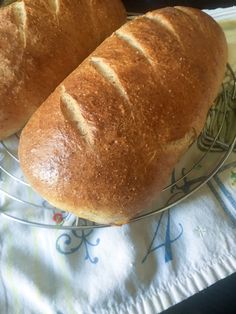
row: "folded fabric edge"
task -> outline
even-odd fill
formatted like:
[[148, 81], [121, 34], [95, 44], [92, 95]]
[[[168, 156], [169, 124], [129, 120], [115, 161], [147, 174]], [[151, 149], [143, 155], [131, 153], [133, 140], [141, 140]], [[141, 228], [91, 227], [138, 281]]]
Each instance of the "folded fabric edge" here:
[[218, 20], [222, 20], [236, 18], [236, 6], [231, 6], [233, 7], [223, 8], [219, 8], [212, 10], [207, 10], [209, 9], [204, 10], [202, 10], [211, 16], [215, 19]]
[[205, 263], [201, 268], [193, 270], [188, 274], [180, 276], [176, 279], [174, 283], [167, 287], [161, 289], [157, 289], [153, 286], [150, 287], [149, 292], [150, 295], [139, 295], [138, 297], [126, 303], [115, 304], [115, 305], [105, 309], [99, 308], [92, 309], [86, 313], [115, 314], [157, 314], [181, 302], [212, 285], [218, 281], [227, 277], [236, 271], [236, 256], [229, 254], [220, 256]]

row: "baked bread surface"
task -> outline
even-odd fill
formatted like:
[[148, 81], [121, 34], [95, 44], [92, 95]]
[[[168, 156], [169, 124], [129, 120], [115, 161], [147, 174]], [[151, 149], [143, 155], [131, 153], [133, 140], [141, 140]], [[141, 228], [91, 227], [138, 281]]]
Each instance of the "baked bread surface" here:
[[223, 32], [216, 22], [204, 13], [195, 9], [183, 7], [175, 7], [153, 11], [126, 24], [107, 39], [57, 88], [32, 117], [22, 133], [19, 152], [22, 169], [33, 188], [54, 206], [74, 213], [79, 216], [99, 223], [120, 224], [127, 223], [130, 219], [143, 210], [151, 208], [168, 179], [176, 163], [189, 146], [197, 137], [203, 128], [207, 113], [217, 94], [224, 75], [227, 58], [227, 46]]
[[124, 8], [120, 0], [21, 0], [0, 8], [0, 133], [0, 139], [6, 138], [22, 128], [32, 114], [59, 84], [69, 74], [108, 36], [125, 22], [126, 16]]

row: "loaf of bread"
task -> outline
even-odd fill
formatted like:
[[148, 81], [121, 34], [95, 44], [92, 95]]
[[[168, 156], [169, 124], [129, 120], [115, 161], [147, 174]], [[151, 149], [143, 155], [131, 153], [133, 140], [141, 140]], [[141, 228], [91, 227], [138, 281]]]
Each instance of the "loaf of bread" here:
[[4, 2], [6, 6], [0, 7], [0, 133], [0, 139], [5, 138], [22, 128], [32, 114], [68, 74], [73, 70], [108, 36], [125, 22], [126, 16], [124, 8], [120, 0], [21, 0], [8, 5], [9, 1]]
[[214, 20], [204, 13], [195, 9], [183, 7], [175, 7], [153, 11], [126, 24], [100, 45], [50, 96], [33, 116], [23, 131], [20, 141], [19, 155], [22, 168], [31, 186], [50, 203], [58, 208], [70, 211], [79, 216], [99, 223], [118, 224], [126, 223], [142, 210], [150, 208], [167, 182], [176, 163], [202, 130], [207, 113], [215, 98], [222, 82], [227, 60], [227, 44], [222, 30]]

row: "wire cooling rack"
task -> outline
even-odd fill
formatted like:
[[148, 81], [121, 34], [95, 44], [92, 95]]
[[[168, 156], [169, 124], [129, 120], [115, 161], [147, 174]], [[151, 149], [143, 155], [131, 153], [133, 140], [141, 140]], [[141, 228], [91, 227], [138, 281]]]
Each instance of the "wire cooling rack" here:
[[[168, 209], [178, 204], [190, 196], [216, 174], [236, 146], [236, 77], [232, 69], [228, 64], [225, 78], [222, 89], [209, 112], [204, 129], [199, 137], [183, 157], [174, 170], [171, 177], [168, 185], [162, 192], [157, 202], [150, 208], [144, 210], [142, 214], [131, 220], [133, 222], [146, 218]], [[11, 220], [27, 225], [44, 228], [68, 230], [98, 228], [111, 227], [108, 225], [99, 225], [77, 217], [72, 214], [62, 211], [51, 206], [31, 189], [30, 185], [25, 180], [20, 168], [17, 152], [19, 139], [20, 134], [16, 134], [7, 140], [0, 142], [0, 214]]]

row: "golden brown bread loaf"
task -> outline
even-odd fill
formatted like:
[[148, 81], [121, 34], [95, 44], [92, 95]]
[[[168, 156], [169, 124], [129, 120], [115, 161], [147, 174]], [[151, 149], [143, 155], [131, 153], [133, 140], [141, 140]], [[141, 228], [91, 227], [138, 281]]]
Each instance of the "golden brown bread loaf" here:
[[125, 22], [126, 16], [124, 8], [120, 0], [36, 0], [22, 0], [0, 8], [0, 133], [0, 139], [5, 138], [22, 128], [31, 115], [36, 109], [50, 94], [64, 78], [108, 36]]
[[136, 19], [123, 26], [104, 42], [65, 80], [34, 114], [22, 133], [19, 152], [21, 165], [26, 177], [34, 189], [54, 206], [74, 213], [84, 218], [101, 223], [122, 224], [127, 222], [138, 213], [151, 206], [166, 183], [177, 161], [199, 134], [203, 127], [207, 113], [216, 96], [223, 78], [227, 59], [227, 46], [223, 32], [216, 22], [204, 13], [192, 8], [179, 7], [156, 10]]

